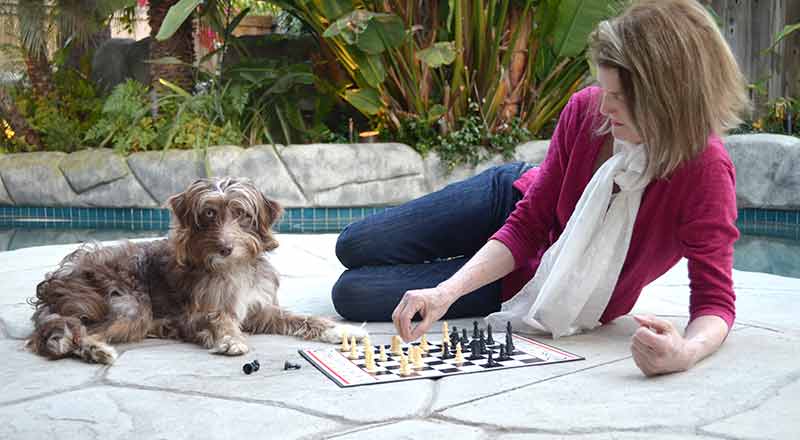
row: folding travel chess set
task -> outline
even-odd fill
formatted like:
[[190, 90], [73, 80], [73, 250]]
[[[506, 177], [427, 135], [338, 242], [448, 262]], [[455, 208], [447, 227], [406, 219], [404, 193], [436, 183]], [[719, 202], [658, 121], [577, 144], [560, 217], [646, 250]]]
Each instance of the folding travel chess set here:
[[348, 339], [345, 335], [340, 348], [298, 350], [300, 354], [320, 371], [341, 387], [347, 387], [421, 379], [434, 379], [455, 375], [583, 360], [584, 358], [549, 345], [512, 333], [509, 322], [505, 333], [493, 334], [491, 326], [481, 329], [475, 320], [471, 339], [466, 328], [449, 330], [446, 321], [442, 329], [442, 342], [429, 342], [425, 335], [417, 342], [403, 343], [399, 336], [393, 336], [391, 345], [372, 345], [367, 336], [358, 344], [354, 337]]

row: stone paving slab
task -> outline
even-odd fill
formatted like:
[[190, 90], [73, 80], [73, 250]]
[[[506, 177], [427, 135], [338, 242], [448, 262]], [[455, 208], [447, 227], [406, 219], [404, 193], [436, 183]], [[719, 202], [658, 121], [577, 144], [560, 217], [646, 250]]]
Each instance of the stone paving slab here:
[[[202, 393], [226, 398], [275, 402], [288, 407], [305, 410], [314, 414], [320, 413], [355, 422], [371, 422], [400, 417], [409, 417], [422, 413], [429, 404], [433, 394], [433, 382], [420, 380], [375, 387], [340, 388], [301, 358], [297, 352], [299, 348], [321, 348], [328, 345], [279, 336], [250, 336], [247, 342], [253, 351], [241, 357], [227, 357], [208, 354], [205, 349], [188, 344], [173, 344], [145, 350], [131, 350], [121, 355], [108, 374], [108, 381], [114, 384]], [[262, 366], [258, 372], [248, 375], [242, 374], [242, 363], [257, 358]], [[301, 364], [301, 369], [284, 371], [283, 366], [285, 359]], [[375, 395], [384, 396], [381, 402], [374, 402]], [[379, 338], [374, 338], [375, 343], [380, 343]]]
[[800, 405], [800, 374], [796, 374], [787, 380], [788, 384], [780, 384], [766, 391], [766, 400], [762, 403], [758, 401], [753, 402], [753, 408], [711, 424], [703, 428], [703, 432], [716, 434], [734, 438], [756, 439], [763, 440], [771, 439], [780, 440], [800, 437], [797, 425], [792, 423], [786, 423], [790, 420], [797, 420], [798, 412]]
[[335, 435], [329, 438], [340, 440], [387, 439], [406, 439], [413, 440], [449, 438], [462, 440], [478, 440], [487, 438], [485, 432], [480, 428], [461, 425], [456, 425], [440, 421], [410, 420], [356, 430], [340, 435]]
[[720, 351], [699, 364], [689, 373], [646, 378], [638, 370], [633, 362], [627, 359], [535, 384], [488, 398], [447, 409], [440, 414], [449, 420], [525, 429], [590, 432], [596, 429], [649, 429], [687, 431], [759, 404], [778, 387], [800, 374], [800, 340], [760, 329], [747, 328], [734, 332]]
[[[23, 342], [18, 340], [1, 340], [0, 344], [3, 360], [0, 364], [0, 404], [33, 398], [37, 396], [49, 394], [62, 390], [68, 390], [84, 384], [90, 383], [102, 371], [102, 367], [68, 359], [56, 364], [41, 357], [35, 356], [23, 349]], [[6, 438], [0, 433], [0, 438]], [[0, 423], [0, 430], [4, 424]]]
[[0, 420], [6, 421], [0, 425], [0, 438], [9, 439], [97, 438], [114, 439], [168, 438], [172, 440], [185, 439], [237, 439], [298, 438], [322, 433], [333, 430], [342, 425], [332, 420], [313, 416], [288, 409], [252, 402], [233, 401], [189, 394], [181, 394], [150, 390], [98, 386], [52, 396], [11, 406], [0, 408]]
[[[439, 392], [433, 406], [434, 411], [449, 415], [448, 409], [455, 407], [460, 408], [465, 402], [482, 401], [489, 397], [503, 395], [508, 391], [626, 359], [630, 357], [630, 337], [637, 327], [633, 318], [625, 317], [594, 332], [554, 341], [549, 338], [534, 337], [535, 339], [586, 358], [586, 360], [547, 365], [502, 370], [489, 374], [451, 376], [441, 379]], [[505, 409], [498, 408], [498, 414], [508, 410], [507, 405]], [[680, 328], [684, 325], [676, 322]], [[454, 412], [459, 413], [460, 409]]]

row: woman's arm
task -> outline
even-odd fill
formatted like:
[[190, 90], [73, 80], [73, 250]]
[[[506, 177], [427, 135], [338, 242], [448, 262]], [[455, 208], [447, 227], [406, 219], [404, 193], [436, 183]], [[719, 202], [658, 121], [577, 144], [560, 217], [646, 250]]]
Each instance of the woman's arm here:
[[[433, 323], [441, 318], [458, 298], [483, 286], [499, 279], [511, 272], [514, 267], [514, 259], [509, 249], [501, 242], [494, 240], [489, 240], [469, 261], [451, 277], [433, 288], [407, 291], [393, 313], [392, 318], [400, 336], [407, 341], [415, 340], [427, 331]], [[417, 312], [424, 319], [412, 329], [411, 321]]]
[[728, 334], [728, 325], [724, 319], [714, 315], [703, 315], [690, 322], [683, 336], [677, 331], [671, 322], [653, 317], [634, 317], [641, 326], [635, 333], [632, 339], [631, 350], [635, 363], [645, 375], [650, 376], [688, 370], [701, 360], [718, 350]]
[[[688, 261], [691, 294], [690, 301], [690, 323], [682, 337], [669, 321], [653, 318], [636, 317], [642, 326], [633, 336], [631, 350], [636, 364], [647, 376], [686, 370], [716, 351], [724, 341], [735, 318], [735, 296], [732, 277], [733, 253], [733, 244], [739, 235], [736, 225], [735, 172], [732, 164], [725, 154], [720, 159], [701, 164], [700, 171], [691, 180], [684, 202], [685, 207], [678, 230], [678, 237], [684, 247], [684, 254]], [[719, 144], [717, 151], [724, 151]]]

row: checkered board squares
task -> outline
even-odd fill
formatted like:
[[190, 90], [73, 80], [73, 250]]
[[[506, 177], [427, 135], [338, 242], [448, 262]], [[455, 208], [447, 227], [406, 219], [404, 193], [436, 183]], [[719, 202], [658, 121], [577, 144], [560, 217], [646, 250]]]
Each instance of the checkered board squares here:
[[[505, 335], [501, 333], [494, 336], [495, 344], [487, 345], [487, 353], [474, 360], [469, 359], [471, 355], [469, 347], [463, 347], [464, 362], [457, 364], [453, 358], [441, 359], [441, 343], [429, 343], [430, 350], [422, 355], [422, 368], [414, 368], [409, 359], [409, 364], [412, 374], [403, 377], [399, 373], [400, 366], [399, 357], [390, 353], [390, 345], [384, 345], [388, 361], [382, 362], [378, 360], [380, 345], [373, 346], [376, 370], [370, 373], [366, 369], [362, 344], [357, 347], [358, 359], [348, 359], [349, 352], [340, 352], [338, 348], [315, 350], [307, 349], [298, 351], [302, 356], [340, 387], [349, 387], [429, 378], [433, 379], [460, 374], [464, 374], [583, 360], [584, 358], [538, 341], [514, 334], [513, 338], [515, 350], [510, 359], [505, 361], [497, 361], [497, 366], [487, 366], [488, 350], [492, 351], [495, 361], [499, 355], [500, 341], [505, 341]], [[402, 345], [403, 353], [407, 355], [410, 345], [420, 345], [416, 342]]]

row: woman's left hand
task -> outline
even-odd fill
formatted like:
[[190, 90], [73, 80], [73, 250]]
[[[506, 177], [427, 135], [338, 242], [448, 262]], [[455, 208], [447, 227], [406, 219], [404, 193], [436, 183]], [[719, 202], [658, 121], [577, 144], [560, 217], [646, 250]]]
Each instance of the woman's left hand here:
[[651, 316], [633, 316], [640, 325], [632, 337], [631, 350], [635, 363], [645, 375], [650, 376], [687, 370], [691, 367], [691, 357], [687, 349], [687, 342], [671, 322]]

